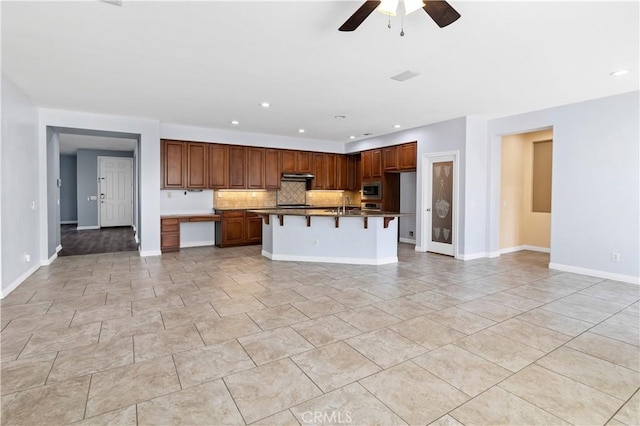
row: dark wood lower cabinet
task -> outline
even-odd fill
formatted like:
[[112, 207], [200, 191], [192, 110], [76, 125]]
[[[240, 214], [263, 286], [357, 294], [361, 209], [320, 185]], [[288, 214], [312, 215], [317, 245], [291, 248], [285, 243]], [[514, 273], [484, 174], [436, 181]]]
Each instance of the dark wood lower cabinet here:
[[244, 210], [225, 210], [216, 212], [220, 214], [220, 221], [216, 226], [216, 245], [220, 247], [226, 247], [257, 244], [261, 244], [262, 240], [262, 219], [254, 213], [250, 213]]
[[161, 251], [164, 252], [178, 251], [180, 248], [180, 226], [179, 219], [175, 218], [169, 218], [167, 219], [161, 219]]

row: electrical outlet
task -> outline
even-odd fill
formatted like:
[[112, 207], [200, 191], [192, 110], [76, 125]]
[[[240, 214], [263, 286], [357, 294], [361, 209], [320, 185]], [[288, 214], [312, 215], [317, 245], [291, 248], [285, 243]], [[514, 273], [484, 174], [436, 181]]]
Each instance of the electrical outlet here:
[[412, 237], [414, 236], [414, 231], [409, 231], [409, 236]]
[[32, 201], [31, 203], [31, 207], [30, 205], [31, 210], [36, 210], [36, 201]]
[[172, 191], [168, 191], [167, 194], [167, 198], [172, 198]]
[[31, 260], [30, 254], [29, 253], [25, 251], [24, 254], [24, 261], [25, 263], [29, 263]]
[[223, 196], [223, 193], [219, 191], [217, 193], [217, 197], [220, 198], [224, 197]]
[[619, 262], [620, 260], [620, 253], [616, 252], [612, 252], [611, 255], [611, 261], [615, 262]]
[[251, 195], [252, 198], [256, 198], [256, 193], [254, 192], [252, 192]]
[[317, 238], [316, 241], [315, 239], [313, 243], [314, 245], [315, 246], [319, 246], [320, 242]]

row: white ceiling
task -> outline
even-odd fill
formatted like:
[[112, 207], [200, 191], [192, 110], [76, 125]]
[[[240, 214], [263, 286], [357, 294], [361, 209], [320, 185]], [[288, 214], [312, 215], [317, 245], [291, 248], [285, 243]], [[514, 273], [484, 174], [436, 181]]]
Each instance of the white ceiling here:
[[[639, 55], [639, 2], [490, 2], [449, 0], [463, 18], [441, 30], [421, 9], [404, 19], [405, 37], [399, 37], [399, 19], [392, 20], [393, 29], [386, 29], [386, 16], [374, 12], [353, 34], [336, 30], [358, 7], [362, 1], [222, 1], [176, 2], [124, 1], [122, 8], [94, 0], [79, 2], [2, 2], [2, 69], [38, 106], [160, 119], [164, 122], [298, 137], [298, 128], [307, 129], [303, 137], [345, 143], [351, 134], [361, 138], [366, 131], [378, 135], [394, 132], [394, 123], [409, 128], [467, 115], [496, 117], [637, 90]], [[389, 78], [408, 69], [421, 74], [403, 83]], [[609, 73], [622, 67], [631, 70], [625, 77], [611, 78]], [[273, 106], [266, 110], [258, 105], [268, 100]], [[229, 121], [240, 120], [236, 127]]]

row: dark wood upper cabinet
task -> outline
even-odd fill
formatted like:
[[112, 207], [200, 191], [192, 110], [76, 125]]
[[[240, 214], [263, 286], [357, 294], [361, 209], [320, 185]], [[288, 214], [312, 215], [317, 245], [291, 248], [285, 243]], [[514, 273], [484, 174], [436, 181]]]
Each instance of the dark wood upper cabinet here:
[[229, 146], [229, 188], [234, 189], [244, 189], [247, 187], [246, 178], [246, 147], [242, 146]]
[[161, 173], [162, 175], [161, 188], [184, 188], [187, 186], [186, 177], [187, 162], [186, 157], [186, 144], [180, 141], [162, 140], [161, 145]]
[[343, 190], [350, 190], [349, 185], [349, 156], [345, 155], [336, 155], [336, 162], [337, 166], [336, 175], [336, 189]]
[[360, 191], [361, 189], [362, 178], [361, 155], [359, 154], [353, 154], [347, 156], [348, 165], [347, 168], [347, 187], [346, 189], [354, 191]]
[[282, 163], [281, 169], [283, 173], [293, 173], [297, 172], [296, 160], [297, 152], [292, 150], [282, 150], [281, 155], [281, 165]]
[[224, 189], [229, 187], [229, 146], [220, 144], [208, 144], [209, 151], [208, 154], [208, 169], [209, 183], [208, 187], [212, 189]]
[[378, 178], [382, 177], [382, 149], [375, 149], [371, 151], [371, 178]]
[[399, 168], [402, 170], [415, 170], [417, 167], [417, 142], [411, 142], [400, 145], [398, 154]]
[[265, 148], [248, 147], [247, 150], [247, 180], [247, 189], [265, 189]]
[[208, 166], [207, 162], [208, 156], [207, 143], [189, 142], [186, 149], [187, 157], [187, 165], [186, 169], [187, 175], [187, 188], [200, 189], [208, 188], [208, 178], [207, 174]]
[[265, 149], [265, 189], [280, 189], [281, 167], [281, 155], [285, 152], [278, 149]]
[[333, 190], [338, 189], [337, 180], [338, 180], [337, 175], [338, 168], [337, 165], [337, 154], [324, 154], [324, 160], [325, 180], [324, 189], [329, 190]]
[[296, 168], [297, 168], [296, 172], [301, 173], [312, 173], [313, 166], [312, 161], [312, 152], [306, 151], [296, 151]]
[[361, 154], [362, 175], [362, 179], [369, 179], [372, 177], [371, 174], [371, 162], [372, 152], [370, 151], [363, 151]]
[[325, 189], [325, 180], [326, 176], [325, 167], [325, 155], [321, 153], [313, 153], [312, 157], [313, 163], [313, 168], [312, 172], [314, 176], [312, 187], [312, 189], [320, 190]]
[[383, 167], [384, 172], [394, 171], [398, 171], [399, 167], [398, 166], [398, 146], [390, 146], [382, 149]]

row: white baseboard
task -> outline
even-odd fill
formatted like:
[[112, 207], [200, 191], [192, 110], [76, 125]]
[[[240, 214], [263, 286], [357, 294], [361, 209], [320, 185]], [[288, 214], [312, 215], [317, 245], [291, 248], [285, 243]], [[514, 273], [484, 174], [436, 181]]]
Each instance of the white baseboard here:
[[98, 226], [77, 226], [76, 230], [93, 230], [100, 229], [100, 227]]
[[262, 249], [262, 255], [272, 260], [279, 261], [313, 262], [324, 263], [356, 264], [363, 265], [382, 265], [394, 263], [398, 263], [398, 259], [397, 256], [393, 257], [377, 259], [346, 258], [340, 257], [324, 257], [306, 256], [284, 255], [275, 255]]
[[76, 224], [78, 223], [76, 219], [75, 221], [60, 221], [60, 224]]
[[210, 246], [215, 245], [215, 241], [213, 240], [209, 240], [211, 241], [195, 241], [183, 243], [180, 244], [180, 247], [183, 248], [193, 247]]
[[58, 245], [56, 248], [56, 254], [60, 252], [62, 249], [62, 245]]
[[[57, 254], [59, 250], [57, 250], [51, 257], [42, 261], [41, 261], [40, 265], [43, 266], [51, 265], [53, 262], [58, 256], [58, 254]], [[60, 247], [61, 249], [61, 246]]]
[[454, 258], [459, 259], [465, 261], [473, 260], [477, 259], [490, 257], [490, 254], [486, 252], [478, 252], [480, 253], [462, 254], [457, 254]]
[[40, 265], [34, 265], [26, 271], [17, 278], [12, 282], [4, 289], [0, 289], [0, 299], [4, 299], [8, 295], [30, 276], [39, 269]]
[[640, 285], [640, 277], [636, 276], [626, 275], [591, 269], [555, 263], [549, 263], [548, 267], [550, 269], [573, 273], [581, 275], [586, 275], [611, 280]]
[[158, 256], [162, 255], [162, 252], [160, 250], [157, 250], [153, 251], [140, 251], [139, 253], [140, 257]]
[[406, 238], [400, 237], [399, 240], [400, 242], [405, 243], [412, 244], [416, 244], [416, 240], [411, 238]]
[[519, 245], [521, 246], [517, 246], [500, 249], [499, 253], [504, 254], [516, 252], [525, 250], [538, 252], [549, 253], [550, 253], [550, 248], [536, 246], [526, 245]]

